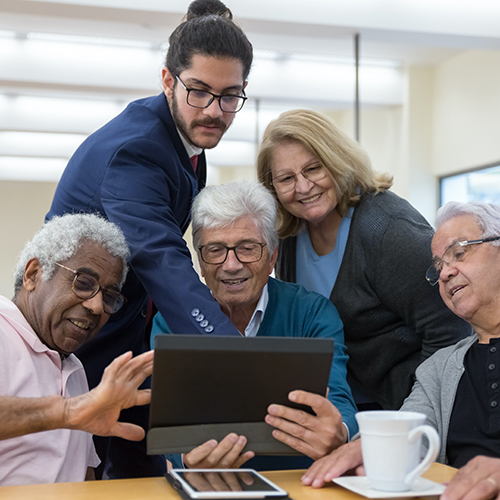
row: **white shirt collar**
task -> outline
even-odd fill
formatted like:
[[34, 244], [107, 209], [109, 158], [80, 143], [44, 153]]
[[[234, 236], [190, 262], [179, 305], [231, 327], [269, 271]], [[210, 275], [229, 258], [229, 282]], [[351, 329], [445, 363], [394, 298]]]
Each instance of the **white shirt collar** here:
[[177, 127], [176, 128], [178, 133], [184, 146], [189, 157], [190, 158], [193, 156], [201, 154], [204, 150], [201, 148], [196, 147], [192, 145], [185, 139], [183, 135]]
[[255, 337], [257, 334], [264, 316], [269, 300], [268, 286], [267, 282], [262, 291], [262, 293], [252, 316], [245, 330], [245, 337]]

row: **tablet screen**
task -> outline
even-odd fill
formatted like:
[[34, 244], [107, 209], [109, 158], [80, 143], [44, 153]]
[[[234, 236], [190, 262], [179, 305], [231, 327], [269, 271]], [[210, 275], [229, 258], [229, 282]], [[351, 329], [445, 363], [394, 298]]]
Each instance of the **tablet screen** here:
[[253, 498], [276, 497], [288, 496], [286, 492], [252, 469], [229, 469], [225, 470], [217, 469], [174, 469], [169, 472], [173, 478], [178, 481], [178, 485], [193, 499], [221, 498]]

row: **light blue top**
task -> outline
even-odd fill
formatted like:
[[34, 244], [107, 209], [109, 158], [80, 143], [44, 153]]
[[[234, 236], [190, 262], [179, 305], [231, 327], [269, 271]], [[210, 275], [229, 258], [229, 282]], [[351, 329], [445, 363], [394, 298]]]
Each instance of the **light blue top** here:
[[342, 219], [338, 230], [335, 248], [328, 255], [318, 256], [311, 244], [309, 234], [306, 227], [297, 234], [296, 282], [302, 285], [309, 291], [315, 291], [328, 299], [335, 284], [345, 251], [354, 207], [350, 207], [346, 215]]

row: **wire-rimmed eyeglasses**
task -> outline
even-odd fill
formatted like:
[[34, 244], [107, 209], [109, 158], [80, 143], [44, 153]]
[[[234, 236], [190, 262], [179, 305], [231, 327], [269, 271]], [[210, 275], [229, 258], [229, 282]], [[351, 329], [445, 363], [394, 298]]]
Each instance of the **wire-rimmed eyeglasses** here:
[[249, 242], [230, 247], [220, 244], [209, 244], [198, 247], [202, 261], [208, 264], [219, 265], [224, 263], [228, 256], [230, 250], [232, 250], [240, 263], [251, 263], [259, 261], [262, 257], [264, 248], [267, 243], [259, 243]]
[[111, 289], [102, 287], [98, 281], [92, 276], [83, 272], [71, 269], [57, 262], [56, 265], [73, 273], [74, 277], [72, 284], [72, 290], [75, 295], [81, 299], [88, 300], [94, 297], [100, 291], [102, 292], [103, 302], [103, 308], [105, 313], [110, 314], [116, 313], [123, 305], [127, 299], [120, 293]]
[[458, 241], [448, 247], [441, 258], [435, 258], [432, 265], [428, 269], [426, 273], [426, 279], [432, 286], [436, 285], [440, 279], [441, 272], [445, 264], [450, 267], [454, 265], [458, 262], [462, 262], [473, 247], [475, 245], [493, 241], [500, 240], [500, 236], [496, 236], [476, 240]]
[[322, 164], [318, 163], [304, 167], [299, 173], [288, 172], [278, 175], [272, 179], [272, 184], [277, 192], [281, 194], [285, 194], [294, 190], [298, 180], [298, 175], [302, 175], [306, 179], [314, 183], [321, 181], [327, 175], [327, 171]]
[[223, 95], [217, 95], [213, 93], [199, 89], [187, 88], [177, 75], [176, 78], [181, 85], [187, 92], [186, 102], [189, 105], [196, 108], [203, 109], [209, 107], [215, 99], [218, 99], [220, 108], [223, 112], [230, 113], [235, 113], [240, 111], [248, 98], [245, 95], [241, 96], [229, 94]]

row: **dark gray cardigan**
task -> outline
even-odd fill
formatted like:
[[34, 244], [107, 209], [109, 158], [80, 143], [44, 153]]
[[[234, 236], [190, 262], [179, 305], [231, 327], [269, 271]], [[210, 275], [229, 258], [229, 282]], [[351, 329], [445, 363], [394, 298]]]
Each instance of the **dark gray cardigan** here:
[[[387, 409], [399, 409], [413, 386], [415, 370], [420, 363], [440, 348], [453, 344], [472, 333], [471, 327], [455, 315], [445, 306], [436, 287], [431, 287], [424, 277], [431, 262], [431, 241], [434, 231], [423, 216], [406, 201], [391, 192], [387, 191], [377, 195], [365, 194], [355, 208], [345, 252], [336, 282], [329, 298], [337, 308], [344, 325], [345, 341], [350, 359], [348, 365], [349, 372], [364, 388], [369, 395]], [[287, 281], [296, 282], [296, 237], [281, 241], [276, 270], [277, 278]]]

